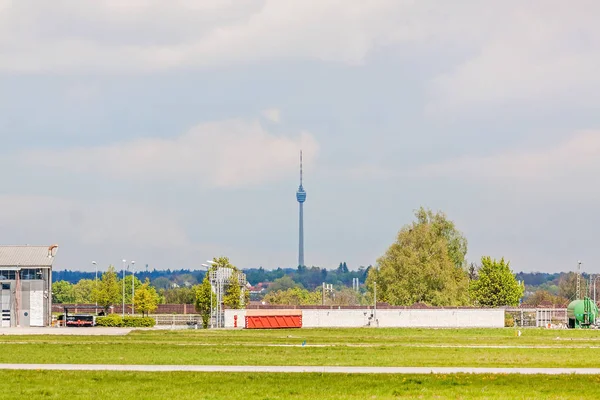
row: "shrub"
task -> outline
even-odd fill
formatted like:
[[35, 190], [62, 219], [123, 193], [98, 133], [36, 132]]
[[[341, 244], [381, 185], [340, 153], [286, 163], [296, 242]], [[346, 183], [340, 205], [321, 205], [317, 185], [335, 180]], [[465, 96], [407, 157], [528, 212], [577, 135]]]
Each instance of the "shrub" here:
[[507, 327], [513, 327], [514, 325], [514, 319], [512, 315], [508, 313], [505, 313], [505, 321], [504, 326]]
[[123, 319], [120, 315], [116, 314], [109, 314], [109, 315], [101, 317], [96, 317], [96, 322], [98, 326], [111, 327], [119, 327], [123, 326]]
[[104, 317], [98, 317], [96, 320], [98, 326], [109, 327], [153, 327], [155, 324], [155, 319], [148, 317], [141, 317], [127, 316], [123, 318], [117, 314], [111, 314]]
[[128, 327], [153, 327], [155, 324], [155, 319], [150, 317], [139, 317], [127, 316], [122, 319], [123, 325], [121, 326]]

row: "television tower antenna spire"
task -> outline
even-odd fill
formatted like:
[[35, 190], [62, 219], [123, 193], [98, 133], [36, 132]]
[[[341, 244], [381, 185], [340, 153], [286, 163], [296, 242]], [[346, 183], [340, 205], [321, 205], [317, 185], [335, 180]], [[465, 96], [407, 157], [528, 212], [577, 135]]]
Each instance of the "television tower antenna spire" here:
[[302, 186], [303, 178], [303, 170], [302, 153], [302, 149], [300, 152], [300, 186]]

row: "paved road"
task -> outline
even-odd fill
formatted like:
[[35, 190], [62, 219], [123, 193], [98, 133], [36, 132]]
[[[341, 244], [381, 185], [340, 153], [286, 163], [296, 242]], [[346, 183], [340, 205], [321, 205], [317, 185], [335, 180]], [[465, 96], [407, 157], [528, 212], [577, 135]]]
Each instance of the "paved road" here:
[[21, 370], [70, 370], [93, 371], [123, 371], [164, 372], [179, 371], [190, 372], [271, 372], [302, 373], [306, 372], [327, 373], [361, 374], [365, 373], [374, 374], [428, 374], [432, 373], [441, 374], [466, 373], [477, 374], [544, 374], [548, 375], [567, 374], [600, 375], [600, 368], [483, 368], [461, 367], [354, 367], [332, 366], [229, 366], [207, 365], [113, 365], [91, 364], [0, 364], [0, 369]]

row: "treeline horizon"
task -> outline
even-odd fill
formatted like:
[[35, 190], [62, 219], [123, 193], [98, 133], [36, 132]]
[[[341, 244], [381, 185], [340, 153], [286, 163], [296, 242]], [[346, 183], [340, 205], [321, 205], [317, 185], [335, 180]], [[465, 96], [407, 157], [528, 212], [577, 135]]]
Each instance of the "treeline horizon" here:
[[[262, 267], [254, 268], [240, 269], [247, 275], [247, 279], [253, 286], [261, 282], [267, 282], [272, 281], [285, 275], [291, 275], [298, 272], [298, 268], [279, 268], [268, 270]], [[176, 277], [179, 275], [189, 275], [196, 276], [199, 282], [203, 279], [206, 271], [198, 269], [154, 269], [150, 271], [139, 271], [134, 274], [142, 280], [147, 277], [151, 280], [161, 277]], [[557, 279], [575, 271], [562, 271], [558, 272], [516, 272], [516, 279], [523, 281], [528, 286], [538, 286]], [[53, 282], [64, 280], [71, 283], [76, 283], [81, 279], [94, 279], [95, 275], [95, 271], [85, 271], [65, 269], [66, 270], [52, 270], [52, 277]], [[371, 266], [360, 266], [357, 270], [347, 269], [348, 274], [358, 273], [358, 277], [363, 284], [364, 280], [359, 278], [361, 278]], [[310, 271], [316, 269], [320, 271], [335, 272], [340, 270], [340, 267], [333, 269], [314, 267], [302, 267]], [[588, 278], [591, 274], [582, 271], [582, 276]], [[98, 277], [100, 278], [103, 272], [99, 270]], [[341, 263], [342, 268], [345, 263]]]
[[[327, 269], [314, 266], [310, 267], [300, 266], [296, 268], [279, 268], [271, 270], [267, 270], [261, 267], [241, 269], [246, 276], [247, 281], [253, 286], [266, 282], [271, 282], [288, 275], [297, 283], [308, 289], [313, 289], [320, 286], [323, 282], [339, 286], [352, 286], [353, 279], [357, 277], [361, 285], [365, 282], [370, 266], [361, 266], [355, 270], [350, 270], [345, 262], [341, 262], [337, 269]], [[147, 271], [136, 271], [135, 276], [143, 282], [147, 277], [157, 288], [166, 288], [168, 283], [187, 286], [199, 283], [204, 279], [206, 271], [189, 269], [170, 269], [160, 270], [154, 269]], [[96, 271], [62, 270], [52, 270], [52, 282], [64, 281], [74, 284], [83, 279], [95, 279]], [[98, 280], [105, 271], [98, 270]], [[117, 270], [120, 278], [122, 271]], [[126, 275], [132, 274], [126, 270]]]

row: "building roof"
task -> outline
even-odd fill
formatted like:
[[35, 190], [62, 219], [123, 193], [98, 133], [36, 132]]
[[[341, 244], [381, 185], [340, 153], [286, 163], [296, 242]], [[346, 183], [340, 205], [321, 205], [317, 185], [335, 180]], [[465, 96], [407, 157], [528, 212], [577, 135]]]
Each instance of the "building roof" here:
[[0, 246], [0, 267], [13, 267], [17, 266], [24, 267], [51, 267], [53, 263], [57, 250], [57, 246], [28, 246]]

